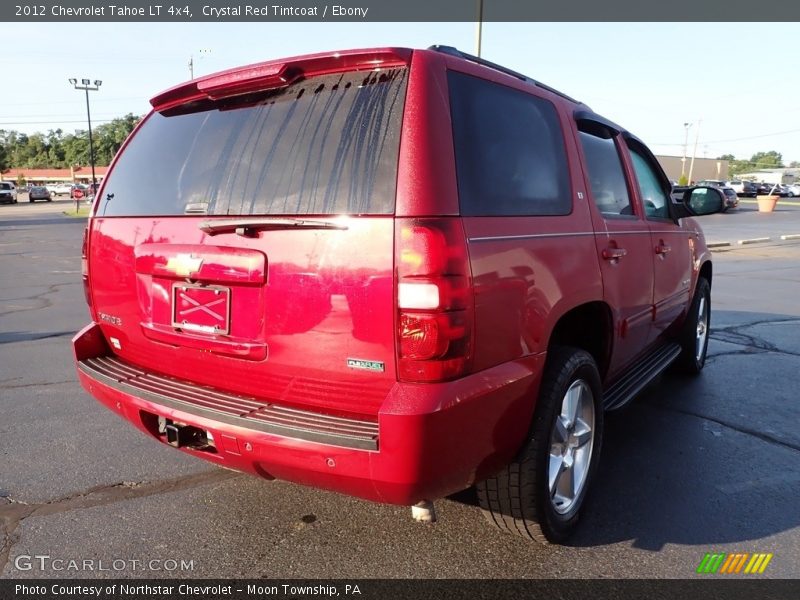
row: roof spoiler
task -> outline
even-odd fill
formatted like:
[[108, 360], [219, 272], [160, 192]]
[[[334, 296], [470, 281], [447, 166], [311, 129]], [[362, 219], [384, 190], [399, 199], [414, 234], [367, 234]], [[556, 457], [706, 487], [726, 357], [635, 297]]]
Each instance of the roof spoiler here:
[[413, 51], [405, 48], [378, 48], [309, 55], [243, 66], [189, 81], [169, 89], [153, 97], [150, 102], [154, 109], [160, 112], [191, 102], [208, 99], [213, 100], [236, 96], [257, 91], [286, 87], [299, 80], [311, 76], [358, 70], [373, 70], [407, 65], [410, 61]]

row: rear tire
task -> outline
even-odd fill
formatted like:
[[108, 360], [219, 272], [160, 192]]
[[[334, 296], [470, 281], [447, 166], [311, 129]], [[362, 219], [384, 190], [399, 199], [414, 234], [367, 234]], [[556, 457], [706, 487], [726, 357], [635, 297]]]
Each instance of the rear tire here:
[[681, 346], [682, 351], [675, 363], [676, 370], [688, 375], [698, 375], [702, 370], [706, 361], [710, 324], [711, 307], [710, 302], [710, 285], [705, 278], [699, 277], [697, 283], [695, 293], [686, 320], [677, 340]]
[[575, 531], [585, 500], [599, 461], [603, 429], [602, 390], [597, 365], [589, 353], [573, 347], [556, 347], [549, 352], [528, 441], [516, 459], [494, 476], [476, 485], [479, 503], [487, 520], [502, 530], [543, 543], [562, 543]]

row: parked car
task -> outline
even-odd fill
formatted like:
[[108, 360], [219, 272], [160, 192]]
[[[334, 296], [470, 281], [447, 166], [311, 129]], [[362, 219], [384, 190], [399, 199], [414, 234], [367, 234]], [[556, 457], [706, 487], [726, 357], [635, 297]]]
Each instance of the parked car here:
[[781, 184], [774, 184], [771, 188], [769, 193], [772, 195], [777, 195], [781, 197], [787, 197], [789, 194], [789, 190], [788, 186]]
[[702, 186], [712, 186], [723, 187], [728, 185], [726, 181], [720, 180], [701, 180], [696, 184]]
[[755, 197], [757, 194], [757, 189], [753, 182], [749, 181], [743, 181], [733, 180], [728, 183], [728, 186], [732, 188], [736, 192], [737, 196], [744, 197]]
[[795, 183], [787, 186], [787, 197], [800, 197], [800, 183]]
[[788, 189], [784, 186], [780, 184], [764, 182], [757, 183], [757, 191], [758, 195], [775, 195], [784, 197], [788, 195]]
[[29, 191], [29, 202], [33, 202], [36, 200], [45, 200], [49, 202], [52, 201], [51, 193], [47, 189], [45, 186], [32, 186]]
[[782, 184], [763, 182], [758, 185], [758, 195], [767, 195], [788, 196], [788, 188]]
[[71, 194], [72, 184], [66, 183], [59, 183], [55, 184], [48, 184], [46, 187], [50, 192], [53, 197], [57, 195], [67, 194]]
[[729, 209], [738, 207], [739, 203], [739, 199], [736, 192], [733, 188], [728, 186], [720, 187], [720, 188], [725, 196], [723, 213]]
[[[473, 485], [490, 523], [538, 541], [563, 542], [575, 528], [600, 459], [604, 411], [623, 407], [670, 365], [696, 376], [704, 367], [708, 342], [712, 259], [698, 221], [690, 217], [723, 210], [723, 192], [708, 185], [686, 189], [679, 204], [670, 203], [670, 182], [646, 145], [623, 128], [552, 88], [456, 49], [438, 46], [426, 50], [388, 49], [356, 50], [278, 60], [195, 79], [152, 98], [153, 110], [119, 153], [102, 187], [112, 201], [95, 204], [84, 235], [85, 283], [92, 321], [72, 340], [79, 379], [90, 394], [150, 437], [213, 463], [270, 479], [275, 477], [386, 503], [410, 506], [416, 519], [433, 520], [433, 501]], [[142, 172], [160, 182], [141, 194]]]
[[18, 203], [18, 196], [15, 184], [11, 182], [4, 182], [0, 182], [0, 203]]

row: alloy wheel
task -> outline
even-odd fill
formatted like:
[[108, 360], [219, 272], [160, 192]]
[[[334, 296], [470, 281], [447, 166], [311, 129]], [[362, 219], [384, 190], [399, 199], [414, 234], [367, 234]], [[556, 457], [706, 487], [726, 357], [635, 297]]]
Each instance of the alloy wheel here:
[[587, 480], [594, 442], [594, 431], [595, 421], [593, 393], [589, 385], [582, 378], [571, 383], [562, 400], [560, 413], [556, 417], [550, 438], [550, 450], [548, 464], [548, 480], [550, 497], [553, 507], [558, 514], [565, 514], [569, 512], [579, 497]]

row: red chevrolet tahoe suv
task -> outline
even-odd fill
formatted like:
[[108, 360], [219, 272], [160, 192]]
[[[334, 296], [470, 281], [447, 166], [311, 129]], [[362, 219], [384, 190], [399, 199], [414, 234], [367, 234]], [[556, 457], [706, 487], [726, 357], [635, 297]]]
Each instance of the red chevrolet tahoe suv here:
[[672, 363], [694, 374], [704, 366], [708, 336], [712, 266], [701, 229], [690, 216], [721, 210], [720, 191], [703, 187], [688, 189], [680, 203], [670, 201], [670, 183], [643, 142], [586, 106], [528, 77], [448, 47], [423, 50], [385, 48], [310, 55], [242, 67], [181, 84], [152, 98], [153, 109], [121, 148], [98, 194], [83, 242], [84, 279], [92, 322], [73, 338], [79, 379], [93, 397], [155, 439], [227, 468], [333, 490], [379, 502], [415, 506], [418, 519], [432, 518], [432, 501], [475, 485], [483, 511], [498, 527], [543, 541], [561, 542], [574, 528], [598, 464], [605, 411], [621, 407]]

